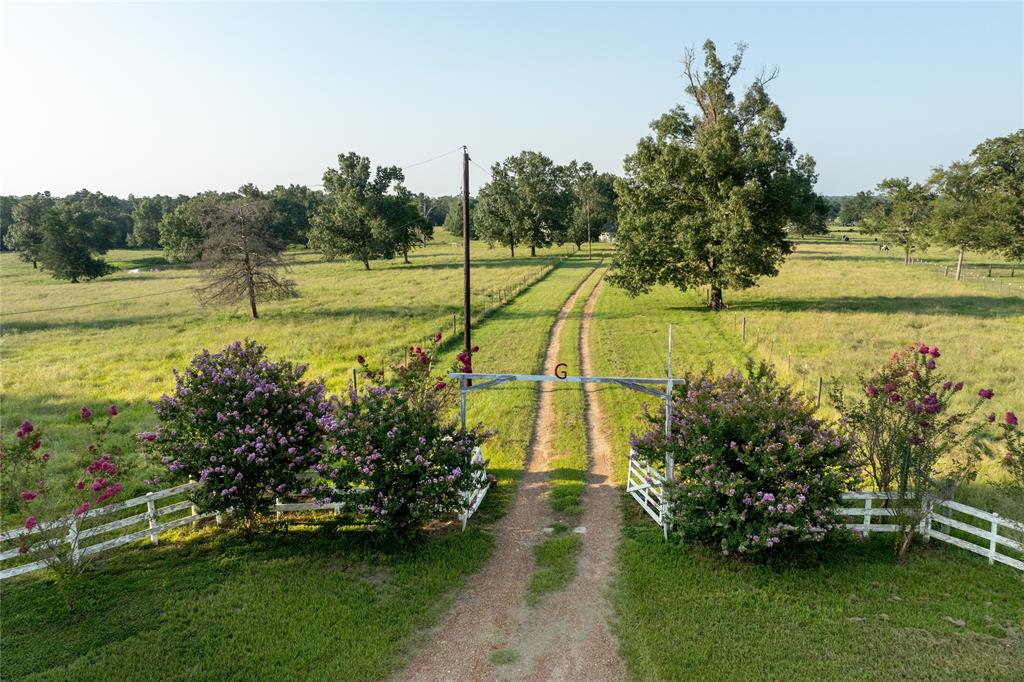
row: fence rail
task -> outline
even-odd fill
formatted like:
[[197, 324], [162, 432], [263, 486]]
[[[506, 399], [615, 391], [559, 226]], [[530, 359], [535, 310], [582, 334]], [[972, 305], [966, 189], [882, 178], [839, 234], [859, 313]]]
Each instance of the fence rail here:
[[[214, 512], [200, 513], [190, 499], [184, 499], [158, 507], [155, 502], [179, 495], [184, 495], [199, 487], [199, 483], [191, 482], [91, 510], [77, 518], [71, 516], [39, 525], [32, 530], [17, 528], [0, 532], [0, 543], [6, 543], [47, 531], [65, 529], [63, 537], [43, 540], [61, 545], [70, 545], [70, 555], [73, 561], [147, 538], [154, 545], [158, 544], [159, 534], [190, 524], [219, 516]], [[458, 517], [464, 531], [471, 516], [476, 512], [490, 488], [489, 478], [485, 467], [475, 473], [476, 488], [464, 494], [465, 509]], [[272, 505], [278, 519], [286, 512], [330, 511], [340, 515], [342, 503], [283, 502], [278, 497]], [[0, 569], [0, 581], [48, 567], [47, 559], [39, 559]], [[146, 510], [95, 525], [83, 527], [88, 521], [143, 506]], [[0, 552], [0, 565], [25, 557], [16, 546]], [[474, 450], [473, 463], [485, 462], [480, 446]], [[112, 537], [103, 538], [119, 531], [123, 531]]]
[[[925, 516], [916, 530], [926, 539], [934, 539], [986, 557], [990, 564], [1000, 563], [1024, 572], [1024, 523], [1002, 517], [997, 513], [985, 511], [951, 500], [928, 500]], [[903, 529], [897, 523], [878, 523], [874, 519], [893, 519], [898, 513], [892, 507], [876, 506], [875, 502], [884, 502], [899, 498], [895, 492], [857, 491], [842, 494], [842, 500], [846, 505], [835, 510], [838, 515], [852, 521], [844, 524], [845, 527], [866, 537], [875, 532], [898, 532]], [[649, 516], [667, 532], [672, 520], [664, 490], [664, 475], [650, 464], [641, 460], [631, 450], [628, 462], [626, 490]], [[852, 506], [859, 501], [863, 506]]]

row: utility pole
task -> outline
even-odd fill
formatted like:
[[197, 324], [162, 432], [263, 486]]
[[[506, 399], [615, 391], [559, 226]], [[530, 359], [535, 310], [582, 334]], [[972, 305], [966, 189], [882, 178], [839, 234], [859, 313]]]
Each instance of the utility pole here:
[[587, 217], [588, 239], [588, 260], [592, 260], [592, 249], [591, 226], [590, 201], [588, 197], [587, 206]]
[[469, 164], [470, 158], [465, 144], [463, 150], [463, 229], [464, 277], [464, 350], [468, 357], [472, 360], [470, 301], [470, 209], [469, 178]]

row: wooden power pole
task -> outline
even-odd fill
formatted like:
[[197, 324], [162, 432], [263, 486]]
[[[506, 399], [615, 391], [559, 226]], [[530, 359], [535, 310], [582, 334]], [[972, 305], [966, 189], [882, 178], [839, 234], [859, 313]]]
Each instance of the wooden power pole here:
[[469, 163], [470, 159], [466, 146], [463, 146], [463, 230], [464, 276], [464, 352], [471, 358], [471, 351], [470, 280], [470, 204], [469, 183]]

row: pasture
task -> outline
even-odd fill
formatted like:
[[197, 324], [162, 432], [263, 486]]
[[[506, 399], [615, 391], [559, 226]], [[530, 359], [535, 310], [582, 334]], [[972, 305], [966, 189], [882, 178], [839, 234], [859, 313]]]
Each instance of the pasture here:
[[[461, 244], [441, 237], [412, 257], [413, 265], [402, 265], [400, 260], [374, 263], [369, 272], [353, 261], [324, 262], [311, 251], [288, 252], [301, 297], [262, 305], [261, 318], [252, 321], [245, 309], [202, 309], [189, 290], [199, 282], [194, 269], [167, 265], [156, 251], [113, 251], [107, 259], [121, 269], [113, 275], [93, 282], [74, 284], [58, 282], [8, 253], [0, 254], [0, 343], [4, 366], [0, 381], [6, 425], [30, 417], [47, 435], [47, 446], [53, 449], [52, 469], [70, 478], [74, 459], [84, 450], [86, 433], [75, 416], [83, 404], [100, 411], [115, 403], [120, 412], [112, 427], [112, 443], [132, 449], [132, 436], [153, 426], [155, 419], [148, 403], [174, 387], [172, 368], [183, 368], [193, 355], [208, 347], [211, 351], [248, 336], [267, 346], [270, 356], [308, 364], [307, 377], [324, 377], [329, 391], [341, 391], [349, 384], [357, 353], [365, 355], [374, 367], [400, 360], [409, 344], [419, 344], [438, 331], [451, 338], [455, 315], [461, 339]], [[565, 248], [543, 249], [536, 258], [509, 259], [506, 250], [474, 244], [473, 314], [484, 314], [499, 303], [498, 292], [530, 282], [565, 255]], [[136, 484], [156, 473], [136, 461], [137, 469], [131, 482]], [[483, 359], [497, 357], [482, 338]], [[137, 485], [128, 487], [129, 494], [142, 490]]]
[[[639, 679], [727, 679], [734, 675], [781, 679], [832, 679], [860, 677], [868, 665], [873, 679], [1019, 679], [1024, 672], [1024, 584], [1020, 575], [948, 546], [921, 548], [905, 568], [892, 564], [891, 537], [875, 537], [868, 543], [832, 544], [795, 562], [763, 566], [724, 561], [699, 548], [664, 542], [659, 529], [627, 498], [613, 599], [618, 617], [616, 630], [628, 668]], [[665, 375], [666, 325], [673, 323], [675, 376], [713, 361], [718, 369], [740, 368], [748, 355], [773, 361], [782, 377], [795, 382], [814, 400], [818, 376], [837, 379], [852, 390], [858, 390], [857, 376], [886, 361], [893, 350], [921, 339], [942, 348], [942, 365], [974, 387], [995, 387], [994, 412], [1024, 405], [1024, 386], [1017, 367], [1024, 345], [1024, 296], [973, 282], [956, 283], [936, 269], [904, 265], [864, 243], [819, 239], [801, 243], [779, 275], [746, 292], [725, 292], [730, 309], [715, 316], [705, 311], [699, 294], [661, 288], [632, 300], [610, 286], [604, 291], [594, 320], [600, 374], [654, 376]], [[600, 389], [608, 407], [619, 471], [624, 471], [630, 433], [647, 430], [641, 418], [643, 397], [615, 388]], [[978, 484], [957, 493], [959, 498], [1024, 519], [1024, 501], [995, 486], [1002, 478], [995, 462], [984, 462]], [[741, 318], [747, 317], [747, 342], [742, 341]]]
[[[513, 384], [471, 395], [468, 419], [499, 429], [485, 449], [498, 483], [464, 534], [440, 527], [418, 544], [384, 549], [330, 518], [291, 519], [255, 541], [212, 528], [176, 533], [158, 547], [137, 546], [110, 555], [82, 589], [87, 609], [70, 621], [45, 572], [5, 582], [3, 669], [13, 678], [63, 679], [142, 678], [157, 664], [166, 678], [299, 676], [310, 679], [378, 679], [410, 662], [470, 578], [485, 566], [495, 546], [494, 524], [507, 511], [528, 456], [537, 403], [537, 385]], [[889, 538], [828, 545], [793, 561], [766, 565], [725, 562], [698, 548], [663, 542], [657, 527], [626, 498], [611, 597], [620, 653], [630, 677], [727, 679], [741, 658], [766, 679], [856, 677], [870, 661], [874, 678], [1018, 679], [1024, 671], [1024, 584], [1019, 574], [949, 547], [919, 547], [905, 568], [893, 564]], [[272, 356], [310, 363], [310, 374], [325, 376], [330, 390], [345, 389], [360, 351], [373, 363], [441, 329], [449, 336], [462, 285], [458, 248], [439, 240], [413, 258], [413, 265], [324, 263], [305, 251], [291, 254], [302, 298], [267, 305], [256, 322], [240, 311], [202, 311], [185, 291], [195, 274], [182, 268], [127, 272], [157, 258], [153, 252], [118, 252], [123, 271], [98, 283], [61, 285], [2, 255], [4, 415], [30, 414], [55, 439], [54, 458], [75, 459], [74, 414], [82, 404], [121, 406], [116, 428], [124, 443], [154, 422], [146, 401], [171, 388], [170, 367], [181, 367], [195, 351], [248, 336], [268, 345]], [[664, 375], [667, 325], [674, 324], [674, 375], [714, 362], [719, 369], [741, 366], [747, 355], [767, 359], [813, 398], [818, 376], [856, 388], [857, 378], [904, 344], [920, 340], [942, 347], [942, 365], [972, 385], [996, 388], [992, 410], [1021, 409], [1024, 387], [1016, 369], [1024, 326], [1024, 296], [975, 282], [956, 283], [934, 268], [903, 265], [868, 244], [825, 238], [802, 241], [779, 275], [746, 292], [726, 292], [727, 311], [707, 313], [700, 294], [660, 288], [634, 299], [604, 284], [592, 322], [592, 352], [599, 375]], [[600, 263], [554, 249], [536, 258], [507, 259], [501, 250], [475, 246], [475, 306], [490, 309], [474, 328], [477, 372], [539, 372], [557, 309]], [[553, 389], [555, 455], [548, 464], [548, 497], [556, 533], [534, 548], [536, 571], [522, 589], [530, 609], [573, 582], [581, 540], [567, 531], [581, 518], [588, 465], [583, 402], [578, 387], [566, 385]], [[624, 473], [630, 432], [641, 429], [644, 398], [619, 388], [602, 387], [597, 395], [609, 419], [617, 477]], [[1024, 502], [1001, 491], [998, 468], [986, 465], [976, 485], [959, 493], [960, 499], [1024, 519]], [[579, 374], [584, 301], [598, 282], [593, 276], [565, 320], [558, 359]], [[489, 292], [537, 277], [538, 281], [501, 306]], [[457, 338], [443, 346], [445, 362], [457, 351]], [[141, 463], [132, 478], [138, 488], [147, 470]]]

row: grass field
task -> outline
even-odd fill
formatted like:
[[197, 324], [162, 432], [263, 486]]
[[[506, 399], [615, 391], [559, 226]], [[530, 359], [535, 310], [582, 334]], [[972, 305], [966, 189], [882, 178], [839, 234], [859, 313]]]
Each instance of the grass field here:
[[[405, 662], [427, 626], [437, 619], [467, 576], [482, 567], [494, 541], [487, 524], [501, 514], [522, 469], [535, 412], [536, 385], [472, 395], [469, 418], [501, 426], [500, 433], [484, 447], [499, 482], [465, 533], [445, 531], [422, 544], [385, 553], [368, 544], [363, 532], [334, 526], [293, 523], [285, 532], [263, 535], [250, 544], [232, 533], [201, 531], [156, 548], [140, 547], [112, 554], [108, 565], [87, 582], [81, 619], [70, 620], [47, 574], [33, 574], [4, 584], [3, 640], [0, 661], [6, 679], [34, 675], [42, 679], [151, 679], [153, 669], [164, 679], [278, 679], [282, 678], [375, 680]], [[492, 313], [473, 335], [481, 350], [474, 363], [482, 371], [539, 371], [554, 311], [593, 267], [579, 257], [568, 259], [506, 306]]]
[[[857, 679], [871, 666], [871, 679], [1022, 679], [1024, 669], [1024, 576], [1006, 567], [991, 567], [982, 559], [948, 546], [919, 550], [906, 568], [895, 566], [889, 537], [830, 546], [822, 555], [789, 565], [767, 567], [720, 560], [699, 549], [662, 541], [660, 531], [628, 498], [625, 503], [625, 538], [619, 550], [619, 573], [613, 595], [621, 650], [631, 674], [639, 679]], [[921, 339], [943, 348], [943, 366], [975, 386], [996, 387], [995, 411], [1024, 405], [1024, 385], [1016, 368], [1024, 341], [1024, 298], [1010, 292], [944, 279], [939, 271], [876, 258], [870, 245], [823, 240], [802, 244], [777, 277], [748, 292], [725, 292], [730, 309], [717, 315], [705, 311], [698, 293], [683, 294], [663, 287], [633, 300], [612, 286], [604, 289], [595, 318], [595, 353], [601, 375], [664, 376], [668, 322], [673, 325], [675, 376], [713, 361], [719, 369], [741, 366], [747, 354], [777, 362], [781, 375], [814, 390], [817, 376], [836, 377], [849, 384], [904, 344]], [[617, 387], [600, 391], [611, 418], [619, 472], [624, 472], [630, 432], [647, 429], [640, 418], [644, 398]], [[987, 485], [964, 493], [1021, 519], [1020, 502]], [[739, 319], [747, 316], [748, 343], [741, 341]], [[989, 466], [983, 477], [996, 479], [996, 468]]]
[[[115, 402], [121, 411], [112, 428], [112, 442], [131, 446], [131, 436], [154, 425], [153, 412], [146, 402], [173, 388], [172, 368], [183, 368], [194, 354], [205, 348], [216, 350], [239, 338], [250, 337], [266, 345], [270, 356], [309, 364], [308, 377], [324, 376], [330, 392], [344, 389], [359, 352], [376, 364], [387, 350], [388, 361], [397, 361], [406, 346], [440, 330], [450, 337], [456, 314], [461, 337], [461, 245], [440, 239], [412, 255], [412, 266], [397, 261], [373, 263], [370, 272], [351, 262], [324, 263], [311, 252], [289, 252], [301, 298], [262, 305], [260, 320], [250, 320], [243, 305], [231, 310], [204, 310], [197, 305], [189, 289], [198, 282], [195, 271], [184, 267], [147, 270], [162, 259], [156, 251], [114, 251], [107, 259], [123, 269], [101, 280], [77, 284], [58, 282], [8, 253], [0, 254], [0, 394], [4, 400], [2, 430], [9, 434], [22, 419], [31, 419], [49, 435], [45, 446], [54, 454], [50, 464], [58, 479], [69, 479], [88, 432], [74, 416], [83, 404], [102, 409]], [[545, 250], [537, 258], [508, 259], [506, 251], [474, 243], [474, 311], [481, 312], [497, 304], [497, 292], [537, 276], [565, 255], [562, 249]], [[134, 480], [146, 477], [140, 470]]]

